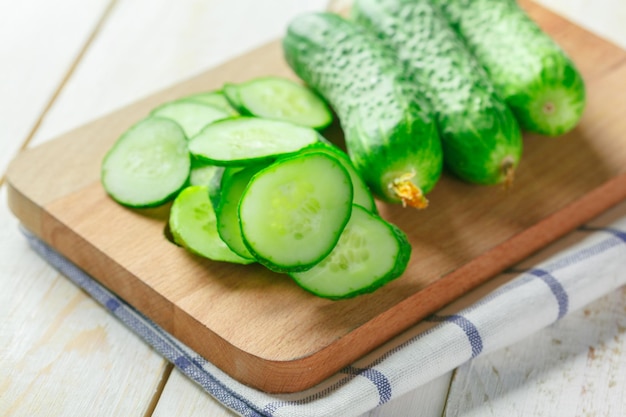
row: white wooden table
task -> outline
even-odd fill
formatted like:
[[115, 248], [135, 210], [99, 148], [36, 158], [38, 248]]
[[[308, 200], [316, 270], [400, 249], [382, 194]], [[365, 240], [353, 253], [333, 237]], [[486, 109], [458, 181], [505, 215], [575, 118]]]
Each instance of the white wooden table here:
[[[66, 131], [198, 73], [281, 35], [288, 21], [300, 11], [325, 9], [327, 0], [274, 0], [270, 2], [251, 0], [55, 0], [0, 0], [0, 174], [5, 172], [8, 162], [22, 148], [35, 146]], [[18, 230], [18, 222], [7, 209], [5, 185], [0, 181], [0, 416], [234, 416], [170, 365], [113, 317], [31, 251]], [[617, 291], [522, 342], [477, 359], [407, 395], [370, 412], [368, 416], [616, 416], [626, 400], [626, 291]], [[541, 0], [543, 4], [626, 49], [626, 3], [622, 0]], [[515, 367], [503, 366], [511, 362], [521, 363]]]

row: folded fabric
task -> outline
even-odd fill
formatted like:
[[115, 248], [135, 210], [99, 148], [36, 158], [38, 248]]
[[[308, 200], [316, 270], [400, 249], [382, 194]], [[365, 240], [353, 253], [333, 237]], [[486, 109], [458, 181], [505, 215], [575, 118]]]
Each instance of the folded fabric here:
[[551, 246], [536, 263], [527, 268], [508, 271], [448, 306], [313, 388], [298, 393], [274, 395], [265, 393], [241, 384], [204, 359], [100, 284], [27, 230], [23, 230], [31, 246], [54, 267], [88, 293], [168, 360], [225, 406], [242, 416], [287, 416], [292, 417], [357, 416], [406, 393], [454, 369], [472, 358], [509, 345], [549, 325], [567, 314], [618, 288], [626, 283], [623, 260], [626, 256], [626, 205], [622, 205], [620, 218], [607, 224], [581, 227], [566, 239]]

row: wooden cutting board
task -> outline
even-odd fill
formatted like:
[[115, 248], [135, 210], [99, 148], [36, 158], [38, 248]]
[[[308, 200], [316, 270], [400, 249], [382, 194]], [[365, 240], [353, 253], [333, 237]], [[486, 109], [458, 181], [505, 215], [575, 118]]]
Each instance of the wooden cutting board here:
[[[294, 77], [283, 60], [279, 40], [23, 153], [11, 163], [7, 176], [9, 204], [17, 217], [30, 230], [159, 325], [239, 381], [267, 392], [292, 392], [311, 387], [466, 292], [626, 197], [626, 127], [624, 95], [626, 88], [626, 52], [533, 3], [522, 2], [533, 18], [564, 47], [581, 69], [588, 88], [588, 108], [578, 128], [561, 138], [546, 138], [526, 134], [524, 154], [513, 189], [468, 185], [446, 175], [430, 195], [430, 208], [420, 211], [380, 203], [381, 215], [406, 231], [414, 249], [406, 274], [374, 293], [343, 301], [322, 300], [302, 291], [288, 277], [269, 272], [258, 265], [244, 266], [218, 263], [196, 257], [169, 242], [164, 236], [169, 207], [134, 211], [120, 206], [107, 197], [99, 182], [100, 160], [121, 133], [161, 103], [197, 92], [219, 88], [225, 81], [236, 82], [268, 74]], [[327, 134], [334, 140], [341, 141], [341, 131], [336, 127]]]

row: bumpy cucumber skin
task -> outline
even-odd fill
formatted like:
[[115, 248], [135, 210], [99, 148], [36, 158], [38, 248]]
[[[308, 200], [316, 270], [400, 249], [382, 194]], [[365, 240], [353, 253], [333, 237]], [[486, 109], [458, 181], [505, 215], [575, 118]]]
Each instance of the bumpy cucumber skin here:
[[485, 71], [465, 47], [462, 41], [446, 21], [440, 10], [428, 0], [356, 0], [352, 9], [352, 18], [375, 34], [394, 51], [404, 66], [407, 74], [427, 99], [437, 117], [443, 147], [444, 163], [449, 170], [465, 181], [482, 184], [493, 184], [510, 181], [512, 172], [519, 162], [522, 152], [522, 137], [517, 121], [507, 105], [494, 93], [494, 88]]
[[409, 263], [412, 251], [412, 247], [405, 233], [395, 225], [386, 221], [376, 214], [368, 211], [365, 207], [353, 204], [353, 212], [361, 210], [369, 213], [369, 215], [381, 221], [388, 229], [398, 244], [398, 250], [393, 267], [388, 270], [385, 274], [379, 277], [372, 284], [341, 294], [332, 294], [315, 292], [307, 286], [301, 283], [297, 272], [292, 272], [288, 275], [303, 289], [319, 297], [335, 300], [353, 298], [357, 296], [374, 292], [391, 281], [400, 277], [405, 271]]
[[414, 86], [404, 79], [404, 75], [393, 54], [374, 36], [354, 23], [334, 14], [321, 12], [304, 14], [292, 20], [283, 41], [283, 49], [286, 60], [295, 73], [324, 98], [336, 112], [345, 136], [347, 150], [354, 164], [370, 188], [379, 198], [388, 202], [398, 203], [404, 201], [394, 192], [393, 183], [400, 178], [408, 178], [424, 194], [430, 192], [440, 178], [443, 164], [443, 155], [435, 120], [419, 99]]
[[541, 29], [514, 0], [433, 0], [441, 9], [451, 24], [463, 38], [467, 46], [488, 72], [498, 92], [512, 109], [524, 130], [550, 136], [561, 135], [573, 129], [578, 123], [583, 114], [586, 102], [586, 96], [584, 80], [575, 65], [558, 44]]

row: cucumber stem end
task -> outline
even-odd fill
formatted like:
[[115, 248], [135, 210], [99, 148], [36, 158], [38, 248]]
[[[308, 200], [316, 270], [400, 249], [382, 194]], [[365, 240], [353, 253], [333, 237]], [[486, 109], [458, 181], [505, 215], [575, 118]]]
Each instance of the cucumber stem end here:
[[511, 188], [514, 180], [515, 172], [515, 164], [513, 159], [509, 156], [504, 159], [501, 165], [502, 175], [503, 173], [503, 181], [502, 181], [505, 191]]
[[394, 179], [390, 185], [391, 190], [401, 201], [404, 208], [408, 206], [419, 209], [425, 209], [428, 205], [428, 201], [421, 189], [414, 184], [411, 180], [415, 175], [415, 173], [406, 173]]

